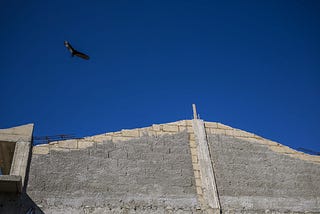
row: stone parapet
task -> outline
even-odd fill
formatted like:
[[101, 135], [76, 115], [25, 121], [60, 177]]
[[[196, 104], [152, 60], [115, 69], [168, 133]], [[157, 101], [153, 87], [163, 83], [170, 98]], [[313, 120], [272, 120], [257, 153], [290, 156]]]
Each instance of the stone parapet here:
[[[67, 149], [75, 150], [82, 149], [93, 146], [94, 143], [101, 143], [107, 141], [117, 142], [130, 140], [145, 136], [153, 136], [157, 137], [168, 134], [174, 134], [180, 132], [186, 131], [190, 134], [193, 134], [192, 120], [183, 120], [164, 124], [155, 124], [149, 127], [132, 129], [124, 129], [120, 131], [107, 133], [83, 138], [84, 139], [76, 139], [59, 141], [55, 141], [48, 144], [33, 146], [33, 154], [48, 154], [50, 150], [63, 150], [68, 151]], [[258, 143], [268, 145], [270, 149], [278, 153], [279, 153], [304, 160], [320, 164], [320, 156], [316, 156], [310, 155], [297, 151], [273, 141], [261, 137], [257, 135], [216, 122], [204, 122], [205, 130], [207, 134], [212, 134], [229, 136], [249, 141], [254, 143]]]
[[94, 143], [102, 143], [107, 141], [111, 141], [115, 143], [123, 141], [127, 141], [145, 136], [151, 136], [158, 137], [164, 135], [168, 135], [175, 134], [179, 132], [187, 131], [187, 133], [193, 133], [193, 130], [191, 121], [185, 120], [163, 124], [155, 124], [149, 127], [144, 128], [128, 129], [124, 129], [120, 131], [107, 133], [88, 137], [81, 139], [75, 139], [59, 141], [55, 141], [48, 144], [38, 145], [33, 147], [33, 154], [48, 154], [52, 150], [59, 150], [63, 149], [69, 151], [65, 149], [75, 150], [82, 149], [89, 147], [92, 147]]
[[256, 143], [268, 145], [269, 149], [270, 149], [275, 152], [279, 153], [303, 160], [311, 162], [320, 164], [320, 156], [316, 156], [303, 153], [290, 148], [281, 144], [264, 138], [255, 134], [238, 129], [218, 123], [214, 122], [205, 122], [205, 125], [206, 133], [209, 134], [221, 135], [228, 136], [252, 142], [252, 143]]

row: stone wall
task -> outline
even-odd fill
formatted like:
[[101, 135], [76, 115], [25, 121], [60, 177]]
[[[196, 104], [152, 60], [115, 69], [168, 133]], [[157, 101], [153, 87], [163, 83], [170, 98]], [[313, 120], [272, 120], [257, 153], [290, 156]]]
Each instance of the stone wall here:
[[[208, 147], [208, 160], [200, 156], [199, 133], [194, 129], [192, 120], [183, 120], [178, 122], [155, 125], [148, 127], [109, 133], [78, 139], [59, 141], [44, 145], [34, 146], [27, 195], [37, 206], [37, 213], [196, 213], [320, 213], [320, 205], [319, 198], [320, 157], [308, 155], [291, 149], [280, 144], [250, 133], [218, 123], [210, 122], [202, 122], [204, 137], [202, 146]], [[208, 202], [208, 188], [213, 184], [217, 190], [218, 209], [213, 209]], [[213, 170], [212, 174], [215, 178], [209, 186], [203, 182], [208, 180], [203, 161], [210, 160]]]
[[217, 185], [222, 209], [223, 213], [237, 213], [241, 212], [248, 213], [264, 213], [267, 211], [275, 213], [320, 213], [320, 168], [319, 164], [305, 161], [295, 157], [291, 157], [285, 154], [275, 152], [266, 144], [258, 143], [254, 143], [244, 138], [240, 139], [236, 137], [218, 134], [208, 134], [208, 141], [214, 165]]
[[86, 138], [87, 139], [55, 142], [48, 145], [34, 147], [34, 151], [29, 178], [28, 194], [37, 204], [43, 212], [48, 213], [201, 213], [200, 206], [198, 202], [189, 142], [190, 136], [190, 130], [186, 121], [181, 121], [175, 124], [155, 125], [149, 128], [143, 129], [129, 130]]

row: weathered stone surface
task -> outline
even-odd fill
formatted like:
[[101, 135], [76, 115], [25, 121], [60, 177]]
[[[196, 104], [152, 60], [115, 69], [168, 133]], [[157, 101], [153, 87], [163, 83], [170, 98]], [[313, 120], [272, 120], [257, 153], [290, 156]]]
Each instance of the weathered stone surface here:
[[[198, 148], [191, 119], [176, 122], [131, 130], [125, 130], [88, 137], [82, 139], [60, 142], [53, 142], [48, 145], [33, 146], [33, 155], [30, 169], [28, 195], [23, 192], [19, 195], [0, 194], [0, 213], [26, 213], [30, 207], [35, 207], [37, 213], [124, 213], [216, 213], [220, 211], [199, 206], [206, 203], [205, 197], [206, 191], [201, 180], [201, 169], [199, 162]], [[216, 178], [222, 213], [231, 213], [262, 214], [271, 213], [320, 213], [320, 178], [320, 157], [307, 155], [293, 150], [278, 143], [265, 139], [253, 134], [218, 123], [205, 122], [204, 126], [209, 147], [214, 173]]]
[[309, 212], [320, 213], [320, 165], [308, 162], [272, 151], [267, 145], [255, 143], [248, 141], [222, 135], [214, 135], [210, 134], [208, 137], [216, 178], [222, 210], [227, 213], [237, 213], [241, 212], [248, 213], [265, 213], [268, 209], [270, 212], [281, 213], [289, 212], [292, 213]]
[[49, 152], [49, 145], [45, 144], [47, 145], [40, 145], [34, 146], [32, 150], [33, 154], [48, 154]]
[[72, 213], [84, 213], [89, 210], [94, 213], [200, 213], [197, 196], [189, 146], [189, 136], [187, 132], [177, 134], [154, 137], [144, 136], [138, 139], [114, 142], [110, 141], [92, 145], [79, 150], [71, 150], [67, 153], [53, 150], [47, 155], [34, 155], [32, 160], [28, 190], [30, 196], [41, 208], [46, 213], [58, 213], [64, 209], [68, 210]]

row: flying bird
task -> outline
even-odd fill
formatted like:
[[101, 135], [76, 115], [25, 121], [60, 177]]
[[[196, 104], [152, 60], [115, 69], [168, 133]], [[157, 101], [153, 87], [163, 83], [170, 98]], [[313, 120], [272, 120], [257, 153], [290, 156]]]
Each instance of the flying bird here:
[[64, 41], [64, 44], [69, 51], [71, 52], [71, 56], [74, 57], [72, 56], [77, 56], [86, 60], [90, 59], [89, 58], [89, 56], [76, 50], [72, 47], [68, 41]]

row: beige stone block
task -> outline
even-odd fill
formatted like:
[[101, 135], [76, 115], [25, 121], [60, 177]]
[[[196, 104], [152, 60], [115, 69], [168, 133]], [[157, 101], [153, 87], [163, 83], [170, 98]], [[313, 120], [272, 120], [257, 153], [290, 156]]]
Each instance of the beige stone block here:
[[114, 135], [108, 134], [107, 134], [103, 137], [103, 141], [111, 141], [113, 136]]
[[271, 146], [275, 146], [280, 144], [279, 143], [269, 140], [261, 139], [254, 138], [256, 142], [257, 142]]
[[217, 123], [217, 128], [220, 129], [234, 129], [232, 127], [219, 123]]
[[197, 146], [195, 141], [194, 140], [190, 140], [189, 142], [190, 148], [196, 148]]
[[193, 167], [194, 172], [195, 171], [199, 171], [200, 169], [200, 167], [198, 163], [192, 163]]
[[192, 157], [193, 156], [197, 156], [198, 155], [197, 150], [196, 148], [190, 148], [191, 152]]
[[50, 148], [55, 148], [59, 147], [59, 141], [53, 141], [55, 142], [50, 142], [49, 145]]
[[231, 136], [236, 136], [234, 134], [234, 130], [230, 129], [231, 130], [226, 129], [228, 130], [225, 130], [226, 135]]
[[122, 130], [121, 133], [122, 131], [122, 136], [126, 137], [130, 137], [137, 138], [139, 137], [139, 131], [138, 129], [134, 129], [132, 130]]
[[196, 186], [201, 186], [201, 182], [200, 177], [201, 179], [200, 175], [200, 171], [199, 170], [195, 170], [197, 171], [194, 171], [194, 175], [196, 179], [196, 181], [199, 180], [200, 184]]
[[192, 155], [192, 163], [198, 163], [198, 156]]
[[139, 133], [140, 137], [147, 136], [156, 136], [156, 132], [151, 129], [143, 129], [139, 130]]
[[151, 128], [143, 128], [139, 129], [139, 137], [148, 136], [148, 132], [153, 129]]
[[113, 133], [106, 133], [108, 134], [103, 134], [87, 137], [83, 138], [82, 140], [90, 141], [101, 142], [109, 140], [111, 140], [111, 135], [112, 137]]
[[234, 130], [234, 135], [238, 137], [239, 136], [240, 137], [255, 138], [255, 135], [251, 133], [237, 129]]
[[180, 133], [181, 132], [186, 131], [187, 130], [187, 126], [183, 126], [179, 125], [178, 128]]
[[204, 123], [205, 127], [206, 128], [218, 128], [218, 124], [214, 122], [206, 122]]
[[92, 147], [94, 143], [93, 141], [78, 141], [78, 148], [80, 149], [89, 148], [87, 147]]
[[177, 125], [171, 125], [163, 124], [162, 126], [162, 130], [165, 132], [178, 132], [179, 130]]
[[149, 135], [152, 136], [157, 136], [158, 137], [168, 134], [168, 132], [158, 131], [160, 132], [154, 132], [153, 131], [154, 135]]
[[[198, 192], [198, 200], [201, 206], [206, 207], [207, 206], [205, 201], [203, 197], [203, 193], [201, 191], [200, 195]], [[202, 209], [200, 210], [205, 210], [204, 214], [205, 212], [207, 214], [207, 209]], [[233, 212], [232, 214], [234, 214]]]
[[48, 154], [49, 152], [49, 146], [47, 145], [37, 145], [39, 146], [34, 146], [32, 150], [33, 154]]
[[199, 178], [196, 177], [195, 181], [196, 187], [201, 187], [202, 185], [201, 179], [198, 177]]
[[264, 139], [264, 138], [258, 135], [254, 134], [253, 133], [253, 137], [257, 139]]
[[114, 136], [118, 137], [122, 136], [122, 132], [120, 131], [115, 132], [110, 133], [114, 138]]
[[161, 125], [155, 124], [153, 125], [152, 126], [152, 130], [155, 131], [161, 131]]
[[147, 135], [153, 137], [160, 136], [164, 134], [162, 131], [158, 131], [158, 132], [150, 130], [151, 131], [148, 131]]
[[112, 139], [113, 142], [127, 141], [132, 139], [132, 137], [126, 137], [118, 136], [114, 136]]
[[76, 139], [73, 139], [69, 140], [59, 141], [59, 148], [65, 148], [76, 149], [77, 147], [77, 141]]
[[203, 192], [201, 187], [199, 186], [196, 187], [197, 193], [199, 195], [203, 195]]
[[195, 136], [194, 133], [190, 133], [189, 135], [189, 139], [193, 141], [195, 140]]
[[186, 120], [186, 125], [192, 127], [193, 125], [192, 120]]

